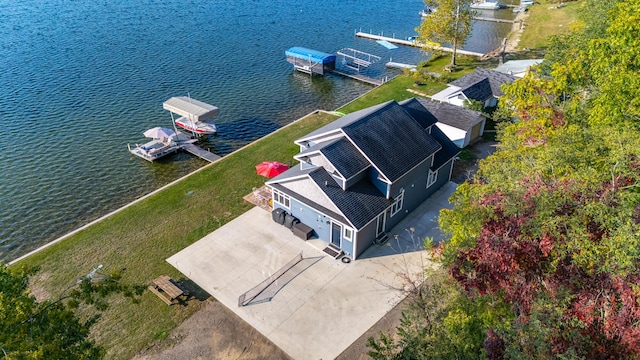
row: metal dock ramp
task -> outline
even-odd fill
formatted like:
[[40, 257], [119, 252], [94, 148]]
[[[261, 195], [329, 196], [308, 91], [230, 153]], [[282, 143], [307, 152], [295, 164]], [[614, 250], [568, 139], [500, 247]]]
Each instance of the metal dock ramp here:
[[356, 74], [348, 73], [337, 70], [332, 70], [331, 73], [345, 77], [346, 77], [360, 81], [366, 83], [377, 86], [383, 84], [383, 80], [374, 79], [360, 74]]
[[181, 148], [186, 151], [192, 154], [210, 162], [213, 162], [221, 158], [221, 156], [217, 155], [199, 147], [198, 146], [191, 143], [184, 143], [186, 144], [181, 144]]

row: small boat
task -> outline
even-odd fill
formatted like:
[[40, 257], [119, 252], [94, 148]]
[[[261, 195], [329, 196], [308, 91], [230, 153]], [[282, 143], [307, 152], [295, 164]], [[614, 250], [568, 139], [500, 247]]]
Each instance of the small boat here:
[[475, 2], [470, 5], [471, 9], [490, 10], [496, 10], [502, 8], [502, 7], [498, 2], [484, 1], [478, 1], [480, 2]]
[[[187, 97], [181, 97], [173, 97], [163, 103], [163, 108], [170, 111], [172, 119], [176, 125], [198, 136], [217, 134], [217, 128], [211, 119], [219, 114], [219, 108], [215, 106]], [[181, 116], [175, 119], [174, 114]]]
[[174, 153], [181, 148], [175, 143], [165, 143], [159, 140], [153, 140], [142, 145], [136, 144], [134, 148], [129, 145], [129, 151], [133, 154], [144, 159], [149, 161], [153, 161], [172, 153]]
[[528, 10], [526, 6], [516, 6], [518, 7], [514, 7], [512, 11], [515, 13], [526, 12]]
[[191, 132], [195, 133], [199, 135], [209, 135], [217, 133], [217, 128], [215, 124], [211, 121], [207, 120], [201, 121], [194, 121], [190, 120], [185, 117], [181, 117], [175, 120], [175, 124], [180, 127]]
[[534, 1], [532, 0], [521, 0], [520, 3], [521, 6], [530, 6], [534, 4]]
[[177, 134], [173, 130], [157, 127], [145, 131], [144, 135], [147, 137], [152, 138], [152, 140], [141, 145], [137, 144], [132, 148], [128, 143], [128, 148], [131, 153], [148, 161], [153, 161], [165, 156], [178, 150], [180, 146], [177, 140]]
[[422, 17], [426, 17], [430, 15], [437, 10], [434, 8], [429, 7], [420, 11], [419, 13], [421, 16]]

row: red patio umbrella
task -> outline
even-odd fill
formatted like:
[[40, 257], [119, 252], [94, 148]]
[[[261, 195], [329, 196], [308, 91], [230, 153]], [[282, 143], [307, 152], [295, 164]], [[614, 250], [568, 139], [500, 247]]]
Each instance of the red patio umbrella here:
[[288, 166], [282, 163], [274, 161], [266, 161], [256, 165], [257, 174], [270, 178], [274, 177], [282, 173], [288, 169]]

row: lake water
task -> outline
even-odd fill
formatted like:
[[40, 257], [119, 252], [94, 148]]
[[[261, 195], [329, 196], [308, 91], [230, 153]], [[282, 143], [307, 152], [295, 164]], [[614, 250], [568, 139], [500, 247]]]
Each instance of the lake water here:
[[[333, 110], [371, 89], [368, 85], [334, 76], [312, 78], [294, 73], [284, 57], [284, 51], [291, 46], [302, 46], [333, 53], [346, 46], [383, 57], [381, 63], [371, 68], [368, 75], [379, 78], [396, 74], [382, 65], [387, 61], [415, 63], [424, 57], [418, 50], [405, 47], [389, 50], [370, 40], [354, 38], [354, 30], [361, 30], [404, 38], [415, 35], [414, 28], [419, 25], [422, 2], [417, 0], [329, 0], [318, 2], [283, 0], [216, 1], [174, 0], [147, 1], [141, 0], [32, 0], [12, 1], [0, 0], [0, 190], [0, 261], [8, 261], [40, 246], [206, 164], [203, 160], [181, 153], [151, 164], [127, 152], [127, 143], [144, 142], [142, 132], [154, 126], [172, 127], [170, 115], [161, 106], [169, 97], [190, 95], [194, 98], [220, 107], [222, 113], [216, 118], [219, 134], [204, 144], [217, 154], [224, 155], [275, 130], [316, 109]], [[482, 52], [496, 48], [510, 29], [510, 24], [477, 22], [465, 49]], [[511, 11], [503, 10], [500, 17], [511, 16]]]

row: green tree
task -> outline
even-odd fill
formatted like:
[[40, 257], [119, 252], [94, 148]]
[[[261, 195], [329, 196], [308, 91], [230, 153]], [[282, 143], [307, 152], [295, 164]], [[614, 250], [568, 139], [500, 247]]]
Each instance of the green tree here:
[[368, 338], [370, 350], [367, 354], [376, 360], [389, 359], [482, 359], [484, 354], [485, 332], [508, 312], [508, 308], [502, 303], [492, 302], [488, 296], [479, 301], [470, 301], [456, 282], [442, 269], [428, 271], [427, 279], [419, 290], [409, 295], [408, 305], [402, 314], [401, 323], [394, 336], [382, 333], [376, 338]]
[[[469, 7], [471, 0], [425, 0], [425, 4], [430, 8], [437, 9], [424, 18], [420, 25], [416, 30], [418, 34], [418, 40], [424, 44], [430, 44], [437, 43], [450, 45], [453, 50], [451, 58], [451, 62], [447, 69], [453, 70], [456, 65], [456, 53], [458, 48], [463, 46], [471, 30], [471, 22], [474, 13]], [[428, 46], [425, 50], [429, 50]]]
[[464, 102], [464, 107], [475, 111], [481, 112], [485, 112], [485, 108], [483, 103], [479, 101], [472, 99], [465, 99]]
[[444, 250], [444, 264], [470, 297], [479, 301], [492, 295], [510, 306], [513, 322], [507, 317], [491, 329], [484, 346], [488, 356], [490, 343], [505, 357], [524, 359], [554, 358], [636, 358], [640, 356], [640, 245], [640, 113], [640, 42], [637, 38], [640, 26], [634, 18], [640, 9], [640, 0], [622, 3], [608, 2], [613, 8], [597, 10], [606, 17], [577, 29], [566, 40], [557, 42], [543, 74], [533, 74], [506, 87], [502, 107], [511, 111], [516, 120], [502, 124], [499, 135], [500, 147], [494, 155], [482, 161], [474, 181], [461, 185], [452, 198], [454, 208], [441, 212], [441, 226], [452, 235]]
[[93, 284], [92, 277], [86, 277], [68, 289], [68, 294], [56, 300], [39, 302], [30, 293], [28, 286], [30, 272], [11, 270], [0, 263], [0, 350], [4, 359], [101, 359], [104, 355], [104, 350], [95, 344], [89, 337], [90, 326], [98, 319], [99, 314], [83, 320], [73, 310], [82, 304], [93, 304], [101, 310], [105, 307], [104, 297], [115, 292], [119, 292], [131, 297], [142, 292], [142, 287], [121, 284], [118, 280], [119, 276], [107, 277], [102, 281]]

